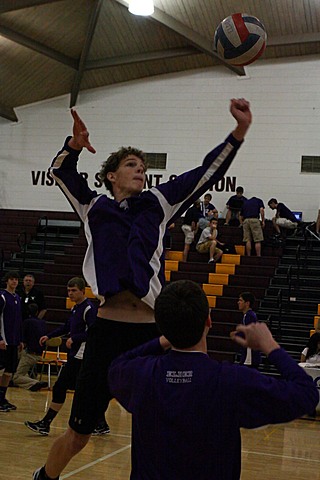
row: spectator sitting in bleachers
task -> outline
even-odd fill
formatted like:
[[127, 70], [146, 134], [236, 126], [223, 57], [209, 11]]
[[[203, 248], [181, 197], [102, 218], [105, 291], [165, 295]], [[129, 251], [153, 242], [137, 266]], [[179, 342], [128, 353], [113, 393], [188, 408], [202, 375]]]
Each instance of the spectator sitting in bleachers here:
[[217, 220], [213, 218], [209, 223], [209, 224], [202, 232], [199, 240], [197, 244], [196, 249], [199, 253], [209, 253], [209, 264], [217, 262], [222, 256], [223, 252], [218, 246], [221, 242], [217, 241], [217, 233], [218, 235], [217, 224], [218, 224]]
[[213, 218], [218, 219], [218, 211], [215, 206], [211, 203], [210, 203], [212, 199], [212, 194], [208, 193], [204, 195], [204, 199], [201, 203], [201, 207], [203, 218], [202, 216], [199, 220], [199, 228], [202, 230], [208, 226], [211, 219]]
[[300, 361], [303, 362], [311, 363], [315, 365], [319, 365], [320, 367], [320, 333], [316, 331], [310, 338], [306, 346], [302, 352]]

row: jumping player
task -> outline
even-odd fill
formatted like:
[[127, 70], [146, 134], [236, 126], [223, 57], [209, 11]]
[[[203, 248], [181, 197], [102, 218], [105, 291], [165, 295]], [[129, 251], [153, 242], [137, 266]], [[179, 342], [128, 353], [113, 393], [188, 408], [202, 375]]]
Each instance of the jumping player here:
[[77, 171], [77, 161], [82, 148], [86, 148], [93, 154], [95, 150], [89, 141], [89, 134], [85, 125], [76, 112], [72, 111], [74, 121], [72, 137], [68, 137], [62, 149], [54, 159], [50, 170], [51, 174], [83, 222], [88, 243], [88, 247], [83, 266], [83, 273], [94, 293], [101, 301], [96, 322], [89, 332], [81, 371], [77, 382], [68, 430], [53, 443], [45, 465], [34, 472], [33, 480], [57, 479], [72, 457], [86, 445], [98, 419], [102, 417], [112, 396], [106, 380], [110, 363], [117, 355], [159, 335], [155, 323], [153, 310], [155, 300], [165, 283], [164, 266], [164, 238], [167, 227], [184, 212], [202, 195], [224, 176], [238, 150], [251, 123], [252, 118], [249, 103], [244, 99], [231, 99], [230, 111], [237, 123], [236, 127], [223, 143], [207, 154], [202, 165], [177, 177], [173, 180], [144, 191], [146, 166], [143, 152], [135, 148], [123, 148], [112, 154], [102, 166], [100, 177], [114, 198], [90, 190], [85, 180]]

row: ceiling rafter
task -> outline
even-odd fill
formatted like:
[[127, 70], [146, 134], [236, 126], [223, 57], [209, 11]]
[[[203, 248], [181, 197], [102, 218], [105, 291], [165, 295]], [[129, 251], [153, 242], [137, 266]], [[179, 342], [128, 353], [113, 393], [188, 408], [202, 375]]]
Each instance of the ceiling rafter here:
[[0, 14], [7, 12], [14, 11], [21, 9], [37, 6], [49, 3], [57, 2], [63, 0], [2, 0], [0, 4]]
[[0, 104], [0, 116], [6, 119], [17, 123], [18, 119], [13, 108], [7, 106], [2, 104]]
[[[210, 56], [219, 60], [219, 62], [224, 64], [225, 66], [239, 75], [243, 76], [245, 75], [245, 71], [243, 67], [236, 67], [228, 64], [217, 55], [213, 50], [212, 43], [207, 39], [202, 36], [193, 30], [164, 12], [159, 9], [155, 7], [153, 14], [147, 17], [157, 22], [166, 27], [185, 38], [189, 43], [202, 52]], [[128, 1], [124, 0], [113, 0], [126, 7], [128, 7]]]
[[0, 25], [0, 35], [10, 40], [27, 48], [31, 49], [52, 59], [65, 65], [76, 70], [78, 66], [78, 62], [70, 57], [64, 55], [57, 51], [23, 35], [14, 31], [7, 27]]
[[86, 64], [87, 58], [89, 53], [97, 23], [101, 9], [102, 4], [104, 0], [95, 0], [91, 13], [85, 41], [83, 46], [81, 55], [80, 57], [78, 70], [75, 76], [71, 91], [70, 98], [70, 108], [75, 106], [79, 92], [82, 79]]
[[135, 63], [139, 63], [149, 61], [165, 59], [183, 56], [196, 55], [200, 53], [199, 50], [193, 47], [183, 47], [181, 48], [170, 49], [152, 52], [114, 57], [88, 61], [85, 68], [86, 70], [99, 69], [108, 67], [121, 65]]

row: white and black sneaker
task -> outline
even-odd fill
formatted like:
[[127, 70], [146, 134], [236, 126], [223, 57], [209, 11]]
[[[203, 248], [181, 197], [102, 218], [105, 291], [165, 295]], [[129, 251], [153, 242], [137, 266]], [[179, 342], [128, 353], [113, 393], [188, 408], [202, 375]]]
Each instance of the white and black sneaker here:
[[[39, 467], [38, 469], [33, 472], [33, 480], [44, 480], [48, 477], [46, 477], [44, 467]], [[59, 480], [60, 477], [58, 475], [55, 480]]]
[[46, 424], [42, 421], [35, 422], [25, 421], [24, 424], [31, 430], [35, 432], [45, 436], [49, 435], [50, 429], [49, 425]]
[[97, 426], [92, 433], [93, 437], [94, 436], [104, 435], [110, 433], [110, 429], [108, 424], [105, 422], [98, 425]]
[[0, 413], [5, 413], [9, 412], [9, 408], [8, 410], [7, 405], [6, 403], [1, 403], [0, 406]]
[[3, 406], [7, 408], [8, 411], [17, 410], [17, 407], [13, 404], [9, 402], [5, 399], [5, 403], [4, 401]]

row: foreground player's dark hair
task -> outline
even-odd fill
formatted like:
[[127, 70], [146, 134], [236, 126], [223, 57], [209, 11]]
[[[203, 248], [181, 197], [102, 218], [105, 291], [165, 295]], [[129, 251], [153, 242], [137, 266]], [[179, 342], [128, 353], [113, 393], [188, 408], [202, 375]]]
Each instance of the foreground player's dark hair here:
[[207, 298], [201, 287], [195, 282], [188, 280], [181, 280], [172, 283], [164, 288], [155, 303], [155, 319], [161, 332], [170, 342], [175, 348], [186, 348], [191, 347], [198, 343], [202, 336], [209, 313], [209, 306]]

